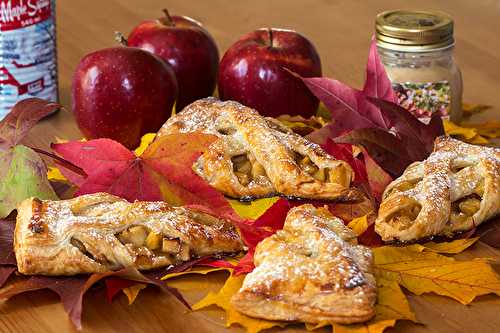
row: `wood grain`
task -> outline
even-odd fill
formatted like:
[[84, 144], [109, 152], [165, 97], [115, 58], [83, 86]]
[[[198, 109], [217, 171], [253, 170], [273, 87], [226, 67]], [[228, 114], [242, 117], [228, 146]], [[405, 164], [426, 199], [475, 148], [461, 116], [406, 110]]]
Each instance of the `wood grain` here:
[[[311, 39], [317, 47], [322, 59], [324, 74], [358, 87], [362, 85], [368, 48], [373, 29], [375, 15], [382, 10], [404, 8], [438, 9], [450, 13], [456, 20], [456, 57], [462, 69], [465, 83], [464, 101], [493, 105], [494, 108], [474, 118], [474, 122], [489, 119], [499, 119], [500, 63], [500, 3], [495, 0], [443, 0], [438, 2], [428, 0], [400, 2], [395, 0], [373, 1], [326, 0], [302, 1], [296, 0], [212, 1], [178, 0], [163, 1], [155, 0], [128, 1], [122, 0], [95, 0], [79, 1], [61, 0], [57, 9], [60, 100], [67, 109], [40, 123], [25, 141], [30, 145], [45, 148], [58, 139], [75, 139], [81, 137], [70, 111], [70, 91], [72, 74], [80, 58], [91, 51], [114, 45], [113, 32], [118, 30], [127, 33], [141, 20], [160, 16], [162, 7], [167, 6], [171, 13], [191, 16], [203, 22], [216, 39], [221, 55], [240, 35], [260, 27], [279, 27], [296, 29]], [[130, 306], [122, 295], [113, 304], [108, 304], [100, 291], [92, 292], [85, 298], [83, 320], [84, 332], [223, 332], [244, 332], [240, 327], [226, 329], [223, 324], [223, 313], [214, 308], [208, 311], [189, 313], [171, 296], [161, 294], [152, 287], [141, 293], [134, 305]], [[428, 295], [419, 297], [410, 296], [411, 303], [423, 325], [400, 322], [392, 332], [500, 332], [500, 299], [492, 296], [482, 297], [472, 305], [466, 307], [442, 297]], [[19, 296], [0, 306], [0, 332], [70, 332], [75, 331], [54, 294], [43, 291]], [[185, 292], [189, 301], [196, 301], [208, 290], [216, 290], [224, 279], [224, 273], [216, 273], [204, 278], [197, 278], [201, 289]], [[472, 256], [500, 258], [498, 251], [478, 243], [465, 256]], [[293, 326], [285, 332], [303, 332], [303, 326]]]

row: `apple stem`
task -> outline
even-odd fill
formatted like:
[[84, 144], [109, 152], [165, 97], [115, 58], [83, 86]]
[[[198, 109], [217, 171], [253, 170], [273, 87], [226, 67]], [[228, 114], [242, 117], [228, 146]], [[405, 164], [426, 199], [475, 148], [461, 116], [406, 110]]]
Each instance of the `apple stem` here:
[[121, 32], [115, 31], [115, 40], [123, 46], [128, 46], [128, 42], [124, 35]]
[[268, 28], [268, 32], [269, 42], [271, 49], [273, 46], [273, 35], [272, 28]]
[[165, 8], [164, 10], [163, 8], [164, 17], [160, 19], [161, 23], [162, 23], [169, 26], [175, 26], [175, 23], [172, 18], [168, 10]]

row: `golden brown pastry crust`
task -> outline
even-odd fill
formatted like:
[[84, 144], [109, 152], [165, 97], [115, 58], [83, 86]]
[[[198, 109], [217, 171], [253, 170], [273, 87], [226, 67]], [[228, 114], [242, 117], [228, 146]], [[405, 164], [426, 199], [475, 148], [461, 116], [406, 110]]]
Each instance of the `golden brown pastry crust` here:
[[469, 230], [500, 213], [500, 149], [467, 144], [449, 137], [441, 137], [436, 139], [434, 152], [425, 161], [412, 163], [400, 177], [389, 184], [385, 191], [376, 222], [375, 229], [384, 241], [412, 241], [438, 235], [444, 235], [448, 236], [454, 233]]
[[172, 207], [163, 202], [138, 202], [130, 203], [118, 197], [103, 193], [97, 193], [60, 201], [43, 201], [33, 198], [23, 201], [18, 208], [18, 213], [14, 239], [14, 246], [19, 272], [26, 274], [57, 275], [104, 272], [130, 266], [143, 270], [162, 267], [188, 260], [193, 256], [199, 256], [240, 252], [243, 248], [239, 235], [231, 223], [190, 208], [180, 207]]
[[[158, 136], [198, 131], [218, 136], [218, 140], [212, 144], [208, 151], [198, 159], [193, 167], [194, 171], [218, 190], [231, 197], [244, 199], [271, 196], [277, 194], [288, 196], [317, 199], [341, 199], [346, 200], [359, 199], [359, 194], [348, 187], [354, 175], [347, 162], [336, 160], [326, 153], [317, 145], [294, 133], [275, 119], [262, 117], [254, 110], [233, 101], [222, 102], [214, 98], [207, 98], [195, 102], [188, 106], [180, 113], [169, 119], [158, 132]], [[238, 166], [243, 164], [241, 171]]]
[[367, 321], [375, 315], [374, 305], [376, 300], [376, 283], [373, 274], [373, 261], [371, 249], [358, 245], [356, 235], [337, 218], [332, 216], [326, 208], [316, 208], [311, 205], [303, 205], [290, 210], [283, 229], [259, 243], [254, 254], [255, 269], [247, 275], [241, 288], [231, 299], [232, 305], [239, 311], [250, 316], [272, 320], [293, 321], [316, 323], [323, 321], [342, 323], [355, 323]]

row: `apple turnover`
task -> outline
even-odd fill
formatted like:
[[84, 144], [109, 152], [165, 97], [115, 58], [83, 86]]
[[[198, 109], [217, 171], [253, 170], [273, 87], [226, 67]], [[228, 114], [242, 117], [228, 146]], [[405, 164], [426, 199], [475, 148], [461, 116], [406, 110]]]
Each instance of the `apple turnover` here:
[[23, 201], [18, 208], [18, 213], [14, 239], [14, 246], [19, 272], [25, 274], [58, 275], [69, 275], [110, 271], [133, 265], [142, 271], [177, 264], [199, 256], [235, 253], [241, 251], [243, 247], [238, 233], [231, 223], [191, 208], [170, 206], [163, 202], [138, 202], [131, 203], [118, 197], [103, 193], [97, 193], [60, 201], [43, 201], [33, 198]]
[[283, 229], [259, 243], [255, 251], [254, 259], [255, 269], [245, 277], [242, 287], [231, 299], [232, 305], [239, 311], [249, 316], [271, 320], [317, 323], [324, 321], [342, 323], [355, 323], [367, 321], [375, 315], [374, 307], [376, 300], [376, 283], [373, 273], [373, 261], [371, 249], [357, 244], [356, 235], [339, 219], [335, 217], [325, 208], [316, 208], [310, 204], [292, 208], [287, 216]]
[[322, 150], [319, 146], [294, 133], [275, 119], [260, 116], [257, 111], [233, 101], [222, 102], [214, 98], [207, 98], [195, 102], [188, 106], [181, 112], [168, 120], [158, 132], [158, 136], [199, 131], [219, 137], [195, 163], [193, 168], [196, 173], [207, 181], [215, 188], [230, 197], [241, 199], [250, 199], [281, 194], [286, 196], [303, 198], [351, 200], [359, 198], [359, 194], [349, 187], [353, 176], [353, 171], [346, 162], [335, 159]]
[[435, 142], [434, 152], [424, 161], [414, 163], [407, 167], [403, 175], [389, 184], [384, 193], [376, 222], [375, 229], [384, 241], [411, 241], [438, 235], [450, 236], [455, 233], [469, 230], [498, 214], [500, 210], [500, 149], [467, 144], [449, 137], [438, 137]]

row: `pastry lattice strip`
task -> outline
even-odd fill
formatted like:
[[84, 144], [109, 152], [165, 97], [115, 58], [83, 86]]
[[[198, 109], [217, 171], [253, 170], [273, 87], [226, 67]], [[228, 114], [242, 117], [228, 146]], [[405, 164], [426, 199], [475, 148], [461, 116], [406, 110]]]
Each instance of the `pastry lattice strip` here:
[[18, 209], [14, 246], [19, 272], [26, 274], [59, 275], [104, 272], [130, 266], [143, 270], [173, 265], [200, 256], [238, 252], [242, 250], [242, 243], [236, 230], [231, 223], [191, 208], [173, 207], [163, 202], [138, 202], [130, 203], [118, 197], [103, 193], [95, 193], [68, 200], [54, 201], [42, 201], [34, 198], [25, 200]]
[[347, 200], [360, 198], [358, 193], [349, 188], [353, 175], [352, 169], [346, 162], [337, 160], [327, 154], [317, 145], [294, 133], [273, 118], [262, 117], [254, 110], [232, 101], [222, 102], [214, 98], [207, 98], [193, 103], [178, 114], [167, 121], [159, 132], [159, 136], [178, 133], [183, 133], [199, 131], [217, 136], [218, 140], [198, 159], [193, 167], [194, 171], [218, 190], [229, 196], [241, 199], [263, 197], [281, 194], [286, 196], [319, 199], [340, 199]]
[[441, 137], [436, 139], [434, 152], [425, 161], [412, 163], [399, 178], [394, 181], [386, 188], [376, 223], [376, 230], [386, 242], [392, 240], [407, 241], [438, 235], [450, 236], [454, 233], [472, 229], [486, 220], [495, 216], [500, 212], [500, 149], [467, 144], [449, 137]]
[[283, 229], [259, 243], [254, 254], [255, 269], [246, 276], [241, 288], [231, 301], [237, 310], [250, 316], [272, 320], [297, 321], [313, 323], [324, 322], [355, 323], [369, 320], [375, 314], [374, 307], [376, 299], [376, 285], [373, 273], [373, 261], [371, 249], [357, 244], [357, 237], [341, 220], [331, 215], [327, 208], [316, 208], [310, 204], [292, 208], [287, 216]]

